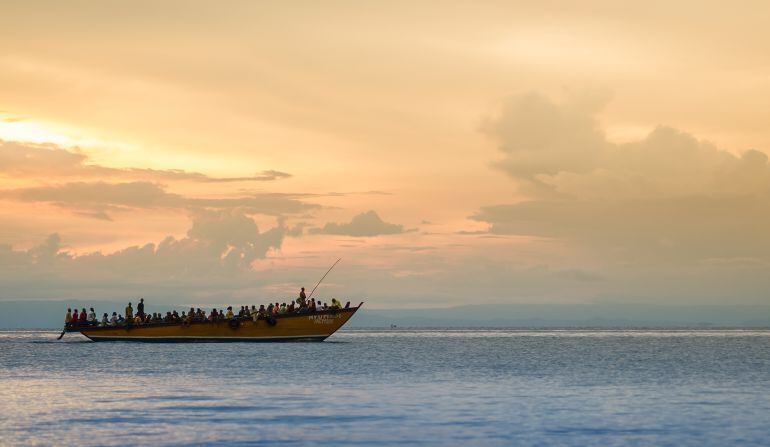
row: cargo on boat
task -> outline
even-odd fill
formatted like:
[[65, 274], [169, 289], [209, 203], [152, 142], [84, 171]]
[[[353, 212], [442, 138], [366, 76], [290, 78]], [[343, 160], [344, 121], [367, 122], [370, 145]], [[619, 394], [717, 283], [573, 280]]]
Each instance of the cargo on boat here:
[[256, 321], [250, 318], [237, 318], [215, 321], [155, 322], [138, 325], [106, 326], [68, 326], [63, 331], [69, 333], [80, 333], [94, 341], [182, 342], [271, 341], [322, 341], [334, 333], [348, 321], [363, 303], [356, 307], [324, 310], [315, 312], [284, 314], [266, 317], [261, 315]]

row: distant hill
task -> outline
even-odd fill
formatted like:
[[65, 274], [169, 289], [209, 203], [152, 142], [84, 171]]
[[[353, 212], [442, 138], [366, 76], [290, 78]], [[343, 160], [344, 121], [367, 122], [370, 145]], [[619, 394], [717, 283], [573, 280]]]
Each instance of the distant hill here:
[[[770, 306], [671, 306], [632, 304], [503, 304], [463, 306], [437, 309], [370, 309], [365, 306], [345, 327], [388, 327], [393, 324], [399, 327], [652, 327], [706, 327], [719, 326], [742, 327], [770, 327]], [[94, 307], [99, 316], [104, 312], [122, 311], [126, 304], [113, 302], [43, 301], [0, 301], [0, 329], [30, 328], [61, 328], [67, 307]], [[181, 311], [190, 307], [182, 305], [149, 304], [146, 309], [149, 313], [174, 309]]]

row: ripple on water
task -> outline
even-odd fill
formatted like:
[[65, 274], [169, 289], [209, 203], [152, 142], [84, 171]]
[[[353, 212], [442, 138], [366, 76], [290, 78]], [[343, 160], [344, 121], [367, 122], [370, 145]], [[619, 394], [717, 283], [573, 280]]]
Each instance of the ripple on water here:
[[752, 330], [452, 330], [349, 330], [337, 334], [325, 343], [255, 344], [165, 344], [91, 343], [81, 337], [68, 337], [57, 343], [58, 331], [0, 331], [0, 444], [58, 444], [69, 438], [81, 445], [293, 445], [586, 445], [629, 444], [702, 445], [763, 444], [770, 436], [770, 331]]

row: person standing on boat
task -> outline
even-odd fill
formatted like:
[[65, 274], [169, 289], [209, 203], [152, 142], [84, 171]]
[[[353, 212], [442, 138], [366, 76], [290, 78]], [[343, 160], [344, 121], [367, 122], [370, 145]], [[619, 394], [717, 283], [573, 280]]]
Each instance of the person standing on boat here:
[[67, 311], [65, 318], [65, 326], [70, 326], [72, 323], [72, 315], [71, 308], [68, 308]]
[[132, 304], [130, 301], [125, 309], [125, 317], [126, 321], [133, 321], [133, 311]]
[[302, 287], [297, 300], [296, 300], [298, 305], [301, 307], [304, 307], [306, 302], [306, 298], [305, 289], [306, 288]]
[[144, 302], [143, 298], [140, 298], [140, 300], [137, 306], [137, 316], [138, 316], [143, 319], [144, 317]]

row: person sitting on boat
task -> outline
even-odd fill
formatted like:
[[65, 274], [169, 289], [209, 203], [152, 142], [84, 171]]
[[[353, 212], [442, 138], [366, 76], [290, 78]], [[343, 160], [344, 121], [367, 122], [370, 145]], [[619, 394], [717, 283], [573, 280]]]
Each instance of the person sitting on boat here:
[[137, 314], [134, 318], [133, 322], [134, 322], [135, 325], [141, 325], [144, 323], [142, 317]]
[[97, 319], [96, 314], [93, 307], [91, 307], [89, 312], [87, 316], [87, 320], [89, 324], [96, 325], [97, 323]]
[[277, 315], [279, 311], [280, 307], [279, 303], [277, 302], [276, 302], [273, 308], [273, 315]]
[[130, 301], [125, 309], [125, 316], [126, 320], [133, 320], [133, 311], [132, 304]]
[[278, 313], [281, 314], [285, 314], [286, 312], [286, 303], [282, 303], [279, 308]]
[[336, 310], [341, 309], [341, 304], [336, 298], [332, 298], [331, 303], [330, 309]]
[[218, 317], [216, 308], [212, 308], [210, 315], [208, 317], [208, 321], [209, 321], [213, 322], [217, 320]]
[[109, 321], [109, 325], [112, 326], [117, 326], [118, 322], [118, 317], [116, 312], [113, 312], [111, 317]]
[[79, 315], [78, 320], [80, 324], [85, 324], [87, 321], [87, 313], [85, 308], [82, 308], [82, 309]]
[[124, 315], [118, 315], [118, 319], [117, 321], [118, 325], [124, 325], [126, 321], [123, 316]]
[[250, 311], [250, 315], [252, 315], [257, 314], [257, 310], [255, 305], [252, 305]]
[[289, 313], [294, 313], [295, 311], [295, 306], [294, 301], [291, 301], [287, 307], [286, 312]]
[[109, 318], [107, 313], [104, 313], [100, 323], [99, 326], [103, 327], [108, 325], [109, 321]]
[[227, 309], [227, 311], [225, 315], [225, 318], [229, 320], [234, 318], [234, 314], [232, 310], [232, 306], [228, 306]]
[[266, 310], [265, 306], [262, 304], [261, 304], [257, 313], [258, 313], [258, 316], [263, 317], [265, 316], [267, 311]]
[[72, 313], [71, 308], [68, 308], [65, 317], [65, 326], [70, 326], [72, 323]]
[[308, 311], [308, 307], [306, 302], [304, 305], [299, 305], [299, 303], [296, 307], [296, 313], [300, 314], [307, 313]]
[[346, 301], [345, 307], [343, 308], [348, 309], [350, 308], [350, 301], [348, 301], [347, 303]]

